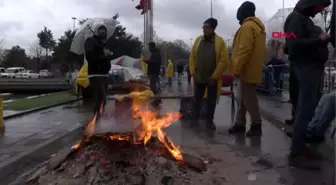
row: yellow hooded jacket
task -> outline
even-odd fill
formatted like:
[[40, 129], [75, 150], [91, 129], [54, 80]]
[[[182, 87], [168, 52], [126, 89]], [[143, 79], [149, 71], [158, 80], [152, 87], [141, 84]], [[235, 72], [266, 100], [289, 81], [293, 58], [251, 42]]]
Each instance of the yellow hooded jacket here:
[[[222, 78], [223, 72], [227, 69], [229, 61], [229, 57], [227, 47], [225, 42], [224, 39], [216, 34], [215, 37], [215, 41], [216, 61], [216, 68], [212, 75], [213, 78], [217, 80], [217, 104], [219, 101], [219, 99], [221, 95], [222, 83]], [[189, 60], [189, 65], [190, 75], [194, 75], [196, 71], [196, 61], [198, 48], [201, 40], [203, 36], [198, 36], [192, 48]], [[206, 91], [205, 96], [207, 96], [207, 92]]]
[[78, 86], [80, 86], [84, 88], [87, 88], [88, 87], [90, 83], [88, 77], [88, 65], [86, 62], [81, 68], [78, 74], [78, 76], [75, 82], [75, 93], [78, 94]]
[[261, 82], [263, 65], [265, 60], [266, 52], [266, 36], [265, 29], [264, 25], [259, 18], [255, 17], [249, 17], [244, 20], [241, 26], [236, 33], [234, 39], [232, 49], [232, 55], [233, 73], [238, 76], [242, 81], [247, 83], [258, 84]]
[[144, 60], [144, 56], [141, 56], [140, 59], [141, 64], [141, 68], [144, 73], [147, 73], [147, 65]]
[[168, 62], [165, 74], [166, 77], [169, 78], [173, 76], [173, 69], [174, 69], [172, 61], [169, 59]]

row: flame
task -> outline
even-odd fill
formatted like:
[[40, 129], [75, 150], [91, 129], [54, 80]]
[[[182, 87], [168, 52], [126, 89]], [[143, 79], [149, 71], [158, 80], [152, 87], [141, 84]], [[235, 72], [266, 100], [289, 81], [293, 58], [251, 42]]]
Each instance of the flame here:
[[[154, 135], [160, 141], [176, 160], [182, 161], [183, 159], [181, 151], [179, 147], [175, 145], [169, 137], [165, 133], [162, 129], [168, 127], [172, 123], [178, 120], [181, 116], [179, 113], [171, 112], [159, 117], [158, 112], [150, 110], [147, 106], [144, 106], [144, 102], [154, 95], [152, 92], [148, 90], [140, 92], [133, 92], [127, 95], [116, 97], [116, 100], [119, 101], [127, 97], [131, 97], [133, 100], [131, 109], [133, 118], [136, 119], [140, 118], [142, 123], [141, 129], [138, 129], [134, 135], [133, 141], [140, 141], [145, 145]], [[87, 139], [91, 137], [94, 133], [95, 127], [97, 120], [97, 114], [95, 114], [93, 118], [87, 126], [85, 131], [85, 135]], [[124, 135], [117, 134], [108, 136], [109, 139], [114, 140], [119, 140], [130, 141], [133, 139], [128, 135]], [[77, 149], [80, 145], [82, 141], [80, 139], [71, 149]], [[103, 110], [104, 103], [102, 103], [100, 109], [101, 114]]]
[[80, 146], [82, 142], [82, 140], [79, 140], [79, 142], [78, 140], [74, 146], [72, 146], [72, 150], [77, 150]]

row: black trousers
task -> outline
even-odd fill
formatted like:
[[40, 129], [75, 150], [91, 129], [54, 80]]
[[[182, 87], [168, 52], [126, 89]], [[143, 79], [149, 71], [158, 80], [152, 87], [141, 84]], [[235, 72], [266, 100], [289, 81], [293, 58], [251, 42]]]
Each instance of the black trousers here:
[[194, 111], [193, 109], [194, 115], [194, 119], [199, 119], [202, 103], [203, 98], [205, 93], [206, 87], [207, 89], [207, 102], [206, 117], [207, 121], [213, 121], [214, 117], [215, 110], [217, 97], [217, 83], [210, 85], [205, 83], [201, 83], [195, 82], [194, 91]]
[[150, 88], [153, 93], [156, 94], [158, 93], [158, 86], [157, 88], [158, 84], [158, 76], [160, 75], [156, 75], [152, 74], [154, 75], [147, 75], [149, 76], [150, 84]]
[[106, 102], [107, 86], [107, 77], [97, 76], [95, 77], [93, 77], [89, 78], [92, 89], [94, 94], [94, 105], [93, 109], [94, 113], [100, 113], [100, 107], [102, 103], [105, 107]]

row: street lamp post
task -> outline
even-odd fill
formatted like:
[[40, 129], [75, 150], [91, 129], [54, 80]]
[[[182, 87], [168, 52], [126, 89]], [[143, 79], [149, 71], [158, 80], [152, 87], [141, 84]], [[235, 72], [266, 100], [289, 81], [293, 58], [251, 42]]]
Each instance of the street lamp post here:
[[210, 0], [210, 9], [211, 19], [213, 16], [213, 0]]
[[77, 18], [76, 17], [72, 17], [73, 23], [73, 30], [75, 30], [76, 20]]

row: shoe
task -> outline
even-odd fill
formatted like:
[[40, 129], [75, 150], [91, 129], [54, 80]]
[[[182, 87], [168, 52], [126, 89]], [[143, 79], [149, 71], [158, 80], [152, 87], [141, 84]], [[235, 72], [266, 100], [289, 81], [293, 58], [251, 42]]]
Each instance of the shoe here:
[[294, 120], [292, 119], [287, 119], [289, 120], [285, 120], [285, 124], [291, 126], [294, 124]]
[[[324, 136], [317, 136], [313, 134], [308, 132], [305, 137], [306, 137], [305, 139], [305, 143], [312, 144], [319, 144], [323, 142], [324, 142], [325, 138]], [[291, 138], [292, 138], [292, 131], [286, 131], [286, 135]]]
[[247, 131], [246, 136], [250, 137], [257, 136], [261, 136], [262, 134], [262, 128], [261, 124], [257, 123], [259, 124], [251, 124], [250, 129]]
[[303, 155], [298, 155], [300, 156], [289, 156], [288, 159], [288, 165], [294, 167], [302, 168], [312, 170], [318, 170], [320, 169], [320, 165], [319, 165], [318, 161], [308, 159], [307, 157]]
[[216, 126], [213, 121], [207, 121], [207, 128], [214, 130], [216, 130]]
[[236, 123], [230, 128], [229, 128], [228, 132], [231, 134], [241, 133], [245, 133], [246, 132], [246, 128], [245, 124], [240, 123]]
[[319, 144], [323, 142], [324, 142], [325, 138], [324, 136], [319, 136], [312, 134], [314, 133], [308, 132], [307, 131], [306, 138], [306, 143], [315, 144]]

